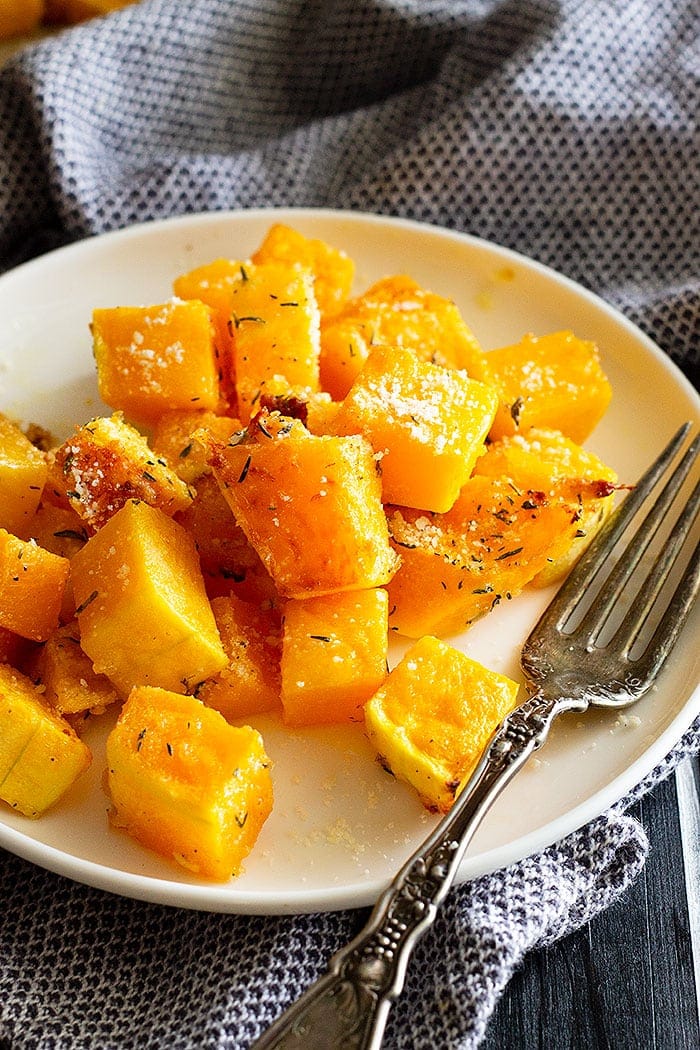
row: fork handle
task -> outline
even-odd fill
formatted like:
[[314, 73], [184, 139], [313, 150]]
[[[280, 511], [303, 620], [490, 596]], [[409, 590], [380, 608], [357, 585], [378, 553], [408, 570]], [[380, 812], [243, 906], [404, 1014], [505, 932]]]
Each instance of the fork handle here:
[[563, 711], [581, 707], [578, 701], [547, 697], [538, 690], [501, 722], [469, 781], [451, 809], [402, 868], [376, 904], [364, 929], [331, 959], [327, 971], [253, 1045], [250, 1050], [336, 1050], [378, 1050], [390, 1008], [402, 989], [409, 958], [415, 943], [433, 922], [438, 908], [451, 887], [467, 845], [492, 802], [529, 757], [545, 740], [553, 719]]

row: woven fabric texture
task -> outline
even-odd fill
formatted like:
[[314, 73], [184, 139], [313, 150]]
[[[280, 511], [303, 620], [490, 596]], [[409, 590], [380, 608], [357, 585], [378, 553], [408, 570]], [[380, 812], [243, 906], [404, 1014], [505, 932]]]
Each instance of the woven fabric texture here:
[[[697, 5], [690, 0], [292, 0], [146, 0], [105, 20], [92, 22], [19, 55], [0, 74], [0, 270], [61, 244], [140, 221], [195, 211], [272, 206], [331, 206], [409, 217], [476, 234], [535, 257], [599, 293], [652, 336], [696, 384], [700, 357], [700, 174], [697, 117], [700, 107]], [[0, 851], [0, 1047], [16, 1050], [244, 1049], [323, 968], [328, 956], [355, 932], [364, 916], [353, 912], [274, 918], [232, 916], [180, 911], [117, 898], [68, 882]], [[642, 827], [626, 813], [631, 801], [700, 747], [700, 725], [693, 726], [666, 761], [629, 799], [547, 851], [454, 891], [413, 958], [404, 995], [391, 1017], [385, 1045], [394, 1050], [477, 1047], [498, 996], [528, 949], [563, 937], [618, 897], [642, 868], [648, 848]]]

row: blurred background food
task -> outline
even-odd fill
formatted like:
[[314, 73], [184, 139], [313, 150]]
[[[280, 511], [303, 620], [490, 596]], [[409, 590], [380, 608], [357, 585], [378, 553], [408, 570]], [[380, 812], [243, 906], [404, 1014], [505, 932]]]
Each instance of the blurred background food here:
[[0, 40], [10, 40], [41, 33], [44, 28], [77, 24], [90, 18], [105, 14], [129, 5], [135, 0], [0, 0]]

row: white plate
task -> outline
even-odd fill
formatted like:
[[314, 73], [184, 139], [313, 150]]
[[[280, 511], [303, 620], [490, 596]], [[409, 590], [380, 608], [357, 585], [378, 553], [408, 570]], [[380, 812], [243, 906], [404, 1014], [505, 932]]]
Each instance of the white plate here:
[[[104, 410], [97, 395], [88, 323], [93, 307], [156, 302], [170, 297], [173, 276], [222, 255], [243, 259], [256, 247], [273, 221], [285, 221], [345, 249], [358, 263], [358, 290], [383, 275], [404, 271], [435, 292], [454, 298], [486, 349], [514, 341], [528, 330], [539, 334], [567, 327], [598, 343], [615, 393], [611, 409], [588, 445], [632, 482], [684, 420], [700, 421], [700, 402], [690, 383], [646, 337], [600, 299], [537, 263], [477, 239], [406, 221], [349, 213], [293, 210], [209, 214], [147, 224], [80, 243], [35, 260], [1, 278], [0, 410], [46, 425], [61, 439], [78, 423]], [[92, 770], [51, 813], [35, 823], [7, 810], [0, 811], [0, 845], [48, 869], [122, 895], [178, 906], [228, 912], [269, 913], [316, 911], [369, 904], [434, 823], [407, 789], [380, 770], [358, 727], [289, 732], [269, 717], [257, 720], [274, 763], [276, 805], [241, 876], [225, 885], [200, 883], [107, 827], [107, 801], [100, 788], [105, 729], [94, 727], [88, 741], [96, 752]], [[697, 617], [688, 625], [670, 667], [653, 692], [626, 716], [602, 711], [559, 719], [541, 756], [521, 771], [491, 810], [475, 838], [459, 875], [463, 880], [499, 868], [540, 849], [582, 825], [621, 797], [661, 760], [699, 711]], [[488, 666], [517, 678], [519, 647], [550, 594], [532, 591], [501, 607], [454, 642]]]

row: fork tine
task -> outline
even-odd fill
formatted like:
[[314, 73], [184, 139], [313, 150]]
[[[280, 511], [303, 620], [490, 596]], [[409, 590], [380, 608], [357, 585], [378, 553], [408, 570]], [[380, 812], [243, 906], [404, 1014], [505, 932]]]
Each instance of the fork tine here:
[[625, 655], [630, 652], [653, 606], [663, 587], [669, 573], [700, 511], [700, 483], [698, 483], [648, 575], [616, 632], [612, 641]]
[[576, 607], [583, 593], [608, 556], [610, 551], [631, 522], [640, 507], [663, 475], [681, 447], [691, 427], [691, 423], [685, 423], [676, 433], [658, 457], [645, 472], [620, 506], [613, 513], [571, 571], [538, 623], [532, 634], [560, 630]]
[[669, 604], [638, 663], [646, 681], [651, 682], [656, 676], [677, 639], [700, 590], [700, 542], [696, 547], [683, 575]]
[[[678, 466], [670, 476], [666, 484], [613, 567], [605, 583], [596, 595], [594, 603], [581, 620], [577, 627], [579, 637], [587, 635], [591, 644], [604, 625], [609, 613], [617, 601], [655, 535], [660, 525], [694, 463], [700, 449], [700, 437], [696, 437]], [[681, 538], [680, 533], [676, 533], [676, 546], [680, 545], [692, 524], [692, 520], [688, 520], [685, 534]], [[698, 497], [696, 492], [690, 502], [690, 509], [682, 520], [692, 517], [693, 501], [697, 501]], [[659, 590], [663, 582], [662, 576], [658, 582]], [[671, 555], [666, 565], [670, 565], [673, 559]], [[637, 601], [634, 608], [638, 610]], [[631, 621], [634, 615], [630, 612]]]

